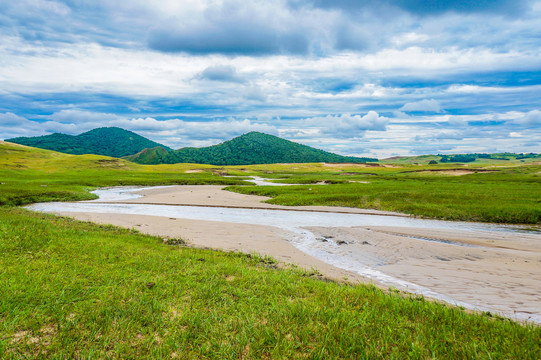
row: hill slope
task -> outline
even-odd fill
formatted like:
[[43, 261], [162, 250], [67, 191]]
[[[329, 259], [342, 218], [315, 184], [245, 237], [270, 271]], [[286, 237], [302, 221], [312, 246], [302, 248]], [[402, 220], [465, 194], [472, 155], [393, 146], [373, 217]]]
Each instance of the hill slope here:
[[257, 132], [251, 132], [218, 145], [201, 148], [183, 148], [175, 151], [167, 152], [157, 149], [147, 149], [135, 155], [127, 156], [126, 159], [135, 162], [145, 164], [170, 163], [192, 163], [222, 165], [238, 165], [284, 163], [301, 163], [324, 162], [347, 163], [360, 163], [370, 161], [377, 161], [377, 159], [369, 158], [348, 157], [335, 154], [290, 141], [274, 136]]
[[79, 155], [86, 154], [92, 154], [119, 157], [135, 154], [147, 148], [161, 147], [168, 150], [171, 150], [165, 146], [145, 138], [135, 133], [120, 128], [112, 127], [99, 128], [74, 136], [56, 133], [51, 135], [35, 137], [21, 137], [5, 140], [14, 143], [71, 154]]

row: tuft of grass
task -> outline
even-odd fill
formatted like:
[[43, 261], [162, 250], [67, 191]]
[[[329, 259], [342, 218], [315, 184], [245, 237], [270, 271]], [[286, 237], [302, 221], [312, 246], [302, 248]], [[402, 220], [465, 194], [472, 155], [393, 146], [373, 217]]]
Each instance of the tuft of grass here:
[[506, 358], [537, 359], [541, 357], [541, 328], [482, 314], [471, 314], [456, 308], [395, 292], [387, 293], [372, 286], [342, 284], [314, 279], [313, 272], [290, 269], [277, 269], [272, 259], [251, 255], [169, 246], [160, 238], [143, 235], [135, 231], [29, 212], [23, 209], [0, 207], [0, 356], [5, 359], [36, 358], [267, 358], [278, 359], [301, 358]]

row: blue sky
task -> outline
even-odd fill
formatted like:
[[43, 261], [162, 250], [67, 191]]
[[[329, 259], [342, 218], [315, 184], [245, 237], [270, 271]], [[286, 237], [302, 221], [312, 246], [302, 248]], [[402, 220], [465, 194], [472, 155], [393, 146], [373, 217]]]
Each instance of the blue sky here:
[[530, 0], [437, 0], [428, 2], [419, 0], [354, 1], [350, 0], [176, 0], [88, 1], [21, 0], [0, 2], [0, 139], [56, 133], [77, 134], [101, 126], [119, 126], [175, 148], [215, 144], [250, 131], [261, 131], [341, 154], [383, 157], [437, 153], [492, 152], [541, 152], [541, 1]]

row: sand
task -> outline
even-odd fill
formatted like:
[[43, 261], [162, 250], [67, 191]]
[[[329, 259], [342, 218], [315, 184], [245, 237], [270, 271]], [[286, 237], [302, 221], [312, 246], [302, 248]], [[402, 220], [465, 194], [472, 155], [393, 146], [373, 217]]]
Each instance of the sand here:
[[145, 190], [139, 193], [145, 196], [143, 198], [113, 202], [146, 204], [171, 205], [207, 206], [256, 209], [276, 209], [296, 211], [315, 211], [360, 214], [370, 214], [394, 216], [409, 217], [409, 215], [392, 212], [367, 209], [350, 208], [346, 207], [314, 206], [285, 206], [263, 203], [263, 201], [270, 199], [269, 197], [240, 194], [222, 190], [224, 186], [214, 185], [188, 185], [184, 186], [175, 186]]
[[373, 259], [378, 270], [393, 276], [428, 288], [457, 300], [521, 318], [526, 319], [532, 314], [541, 314], [541, 244], [538, 237], [523, 235], [519, 238], [506, 234], [488, 237], [484, 234], [467, 232], [385, 227], [319, 228], [308, 228], [320, 237], [332, 237], [333, 242], [339, 240], [348, 243], [341, 246], [343, 252], [353, 251], [361, 247], [366, 259]]
[[[508, 233], [480, 233], [445, 230], [432, 230], [381, 226], [377, 227], [313, 227], [307, 228], [323, 241], [343, 241], [338, 252], [361, 254], [363, 262], [387, 274], [428, 288], [457, 300], [521, 319], [527, 319], [531, 315], [537, 322], [541, 322], [541, 243], [539, 235]], [[165, 237], [181, 237], [192, 246], [269, 255], [286, 264], [295, 264], [306, 269], [316, 268], [325, 276], [337, 280], [364, 284], [372, 280], [322, 262], [300, 251], [287, 241], [293, 235], [276, 227], [138, 215], [74, 213], [59, 213], [80, 219], [138, 229], [142, 232]], [[142, 191], [143, 198], [116, 202], [133, 203], [232, 207], [245, 208], [293, 209], [289, 207], [262, 203], [265, 197], [238, 194], [221, 190], [222, 186], [174, 186]], [[407, 216], [402, 214], [360, 209], [310, 206], [292, 208], [296, 210], [321, 211], [385, 215], [390, 216]]]

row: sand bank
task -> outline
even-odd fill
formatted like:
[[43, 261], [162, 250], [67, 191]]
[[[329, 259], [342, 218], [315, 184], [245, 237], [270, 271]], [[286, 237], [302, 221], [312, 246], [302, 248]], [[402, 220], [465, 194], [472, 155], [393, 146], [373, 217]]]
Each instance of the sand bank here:
[[341, 213], [364, 214], [370, 214], [409, 217], [409, 215], [393, 212], [365, 209], [342, 207], [318, 206], [286, 206], [263, 203], [263, 201], [271, 199], [268, 197], [242, 194], [221, 190], [225, 187], [217, 185], [189, 185], [185, 186], [171, 186], [163, 188], [149, 189], [139, 192], [145, 198], [119, 201], [114, 202], [128, 203], [172, 205], [197, 206], [208, 206], [255, 209], [271, 209], [299, 211], [317, 211]]

